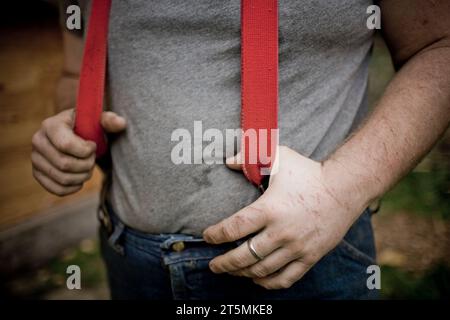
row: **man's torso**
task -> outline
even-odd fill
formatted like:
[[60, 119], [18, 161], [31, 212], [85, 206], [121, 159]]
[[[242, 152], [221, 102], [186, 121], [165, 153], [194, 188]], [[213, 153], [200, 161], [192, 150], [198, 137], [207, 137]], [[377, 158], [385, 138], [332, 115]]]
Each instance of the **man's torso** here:
[[[113, 1], [110, 19], [108, 62], [108, 107], [128, 120], [127, 131], [111, 144], [113, 165], [111, 186], [108, 195], [110, 202], [121, 219], [129, 226], [149, 233], [183, 233], [200, 235], [203, 229], [229, 216], [255, 200], [260, 192], [240, 173], [231, 171], [222, 164], [173, 164], [172, 152], [178, 141], [171, 141], [172, 132], [183, 127], [191, 133], [193, 147], [198, 141], [194, 141], [194, 121], [202, 121], [202, 131], [195, 139], [203, 140], [201, 136], [208, 129], [217, 129], [224, 134], [224, 143], [234, 144], [225, 138], [225, 129], [238, 129], [240, 125], [240, 0], [155, 1], [138, 0], [134, 1]], [[368, 62], [373, 32], [366, 27], [366, 10], [372, 1], [360, 0], [346, 0], [335, 2], [325, 0], [311, 1], [286, 0], [279, 2], [279, 116], [280, 142], [307, 156], [319, 160], [330, 154], [362, 119], [366, 112], [365, 94], [367, 83]], [[203, 147], [210, 143], [204, 140]]]

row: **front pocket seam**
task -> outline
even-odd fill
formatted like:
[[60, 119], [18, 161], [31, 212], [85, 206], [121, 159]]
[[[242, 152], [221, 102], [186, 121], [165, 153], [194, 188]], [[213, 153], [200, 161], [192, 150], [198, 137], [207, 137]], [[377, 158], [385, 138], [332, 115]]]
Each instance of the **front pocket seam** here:
[[360, 262], [367, 263], [370, 265], [372, 265], [376, 264], [376, 260], [365, 253], [358, 249], [350, 243], [347, 240], [343, 239], [340, 244], [339, 247], [348, 253], [351, 257]]

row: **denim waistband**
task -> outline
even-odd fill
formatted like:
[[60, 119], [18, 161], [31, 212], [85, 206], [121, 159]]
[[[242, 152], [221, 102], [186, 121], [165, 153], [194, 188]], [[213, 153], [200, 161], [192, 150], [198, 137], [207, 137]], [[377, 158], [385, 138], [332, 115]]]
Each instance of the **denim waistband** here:
[[[154, 234], [148, 233], [126, 226], [117, 215], [108, 201], [104, 201], [103, 206], [104, 214], [106, 214], [110, 221], [112, 230], [108, 236], [108, 242], [118, 253], [123, 254], [123, 247], [121, 244], [120, 240], [132, 242], [138, 245], [146, 246], [150, 244], [159, 246], [162, 249], [171, 250], [172, 245], [178, 242], [182, 242], [189, 247], [209, 247], [213, 246], [218, 249], [222, 249], [226, 248], [235, 247], [243, 243], [246, 239], [239, 240], [234, 242], [218, 245], [212, 245], [205, 242], [203, 238], [191, 235], [178, 233], [174, 234], [169, 233], [167, 234]], [[100, 219], [103, 226], [102, 220]]]
[[[143, 249], [154, 248], [158, 248], [162, 250], [174, 250], [173, 245], [178, 242], [182, 242], [184, 251], [191, 248], [195, 251], [201, 248], [204, 252], [200, 254], [203, 255], [205, 251], [216, 252], [233, 249], [245, 242], [251, 235], [237, 241], [216, 245], [208, 244], [201, 237], [185, 234], [154, 234], [143, 232], [127, 226], [122, 222], [108, 202], [104, 201], [101, 208], [108, 217], [110, 224], [111, 230], [106, 231], [109, 245], [119, 254], [124, 255], [124, 243], [127, 243], [135, 247], [139, 247]], [[367, 208], [365, 211], [354, 224], [347, 233], [343, 239], [344, 245], [350, 246], [359, 252], [360, 251], [367, 256], [375, 256], [371, 224], [370, 222], [371, 210]], [[100, 218], [104, 230], [108, 229]], [[176, 256], [177, 259], [181, 257]]]

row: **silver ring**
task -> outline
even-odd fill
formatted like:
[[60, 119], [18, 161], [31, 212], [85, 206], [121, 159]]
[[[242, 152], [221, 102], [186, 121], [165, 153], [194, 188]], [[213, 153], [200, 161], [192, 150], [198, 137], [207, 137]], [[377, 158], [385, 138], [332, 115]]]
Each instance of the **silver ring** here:
[[248, 247], [251, 254], [259, 261], [263, 259], [264, 258], [260, 256], [256, 251], [252, 243], [251, 242], [252, 239], [248, 239], [247, 242]]

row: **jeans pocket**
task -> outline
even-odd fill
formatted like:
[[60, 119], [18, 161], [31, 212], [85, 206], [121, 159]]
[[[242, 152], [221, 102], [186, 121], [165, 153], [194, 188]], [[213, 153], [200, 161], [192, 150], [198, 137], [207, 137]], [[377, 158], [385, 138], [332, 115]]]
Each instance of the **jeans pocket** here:
[[365, 266], [377, 264], [375, 258], [364, 252], [359, 249], [353, 245], [347, 240], [343, 239], [339, 244], [336, 249], [339, 252], [346, 257], [351, 259], [352, 260], [362, 264]]
[[343, 257], [351, 260], [361, 265], [366, 266], [376, 264], [376, 253], [374, 241], [374, 236], [371, 221], [371, 211], [367, 208], [355, 222], [348, 231], [341, 242], [337, 247], [336, 251]]

